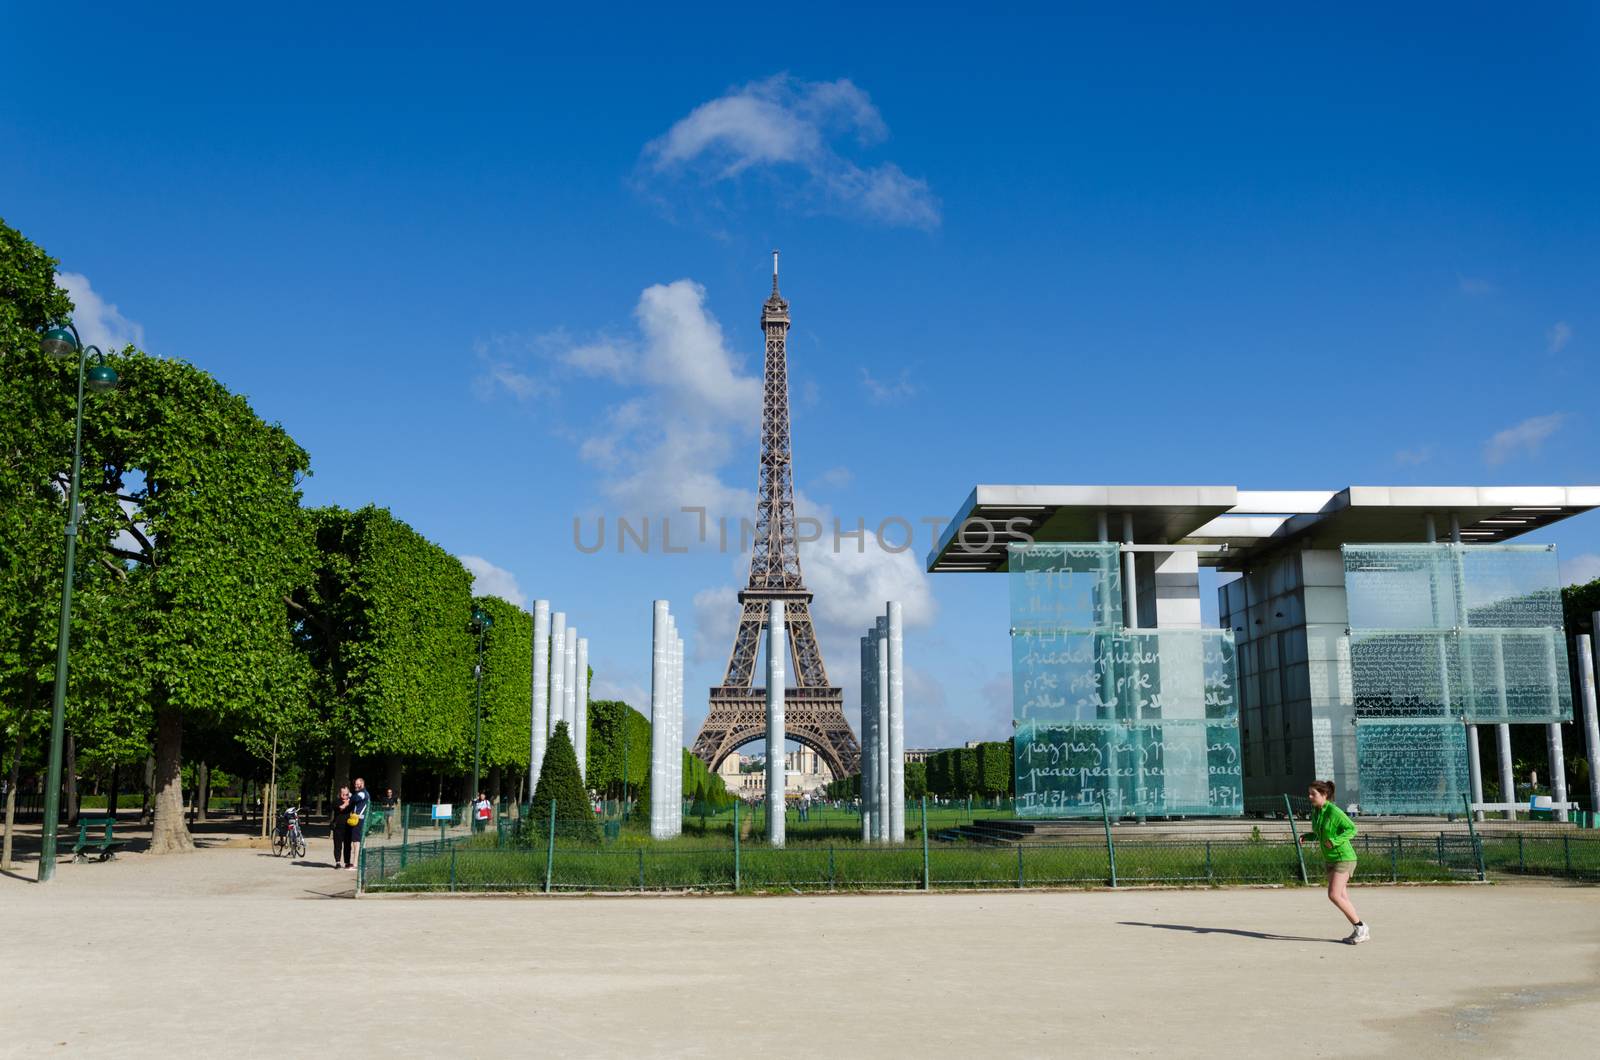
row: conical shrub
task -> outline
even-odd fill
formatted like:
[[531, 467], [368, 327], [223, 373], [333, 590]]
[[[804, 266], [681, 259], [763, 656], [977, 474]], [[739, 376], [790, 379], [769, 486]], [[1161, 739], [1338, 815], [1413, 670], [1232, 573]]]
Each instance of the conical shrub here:
[[[530, 819], [548, 830], [551, 801], [555, 801], [556, 827], [559, 836], [592, 841], [599, 839], [599, 826], [579, 771], [576, 756], [565, 721], [560, 721], [550, 738], [530, 810]], [[529, 838], [539, 841], [536, 835]]]

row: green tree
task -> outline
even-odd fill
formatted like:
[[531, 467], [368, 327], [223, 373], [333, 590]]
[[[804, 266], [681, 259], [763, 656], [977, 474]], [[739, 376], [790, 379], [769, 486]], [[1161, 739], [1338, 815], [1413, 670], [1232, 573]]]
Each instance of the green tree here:
[[1006, 796], [1011, 794], [1013, 757], [1011, 741], [981, 742], [975, 750], [975, 792], [988, 797]]
[[483, 690], [482, 760], [485, 768], [527, 769], [530, 753], [531, 692], [531, 667], [532, 615], [496, 596], [476, 597], [473, 602], [489, 614], [493, 623], [485, 639]]
[[130, 349], [114, 359], [123, 387], [114, 401], [96, 403], [91, 415], [98, 467], [96, 491], [126, 514], [124, 539], [93, 542], [123, 566], [125, 574], [107, 582], [122, 600], [102, 612], [105, 640], [138, 647], [130, 656], [103, 660], [118, 676], [112, 686], [126, 705], [147, 702], [154, 720], [156, 776], [152, 853], [193, 849], [183, 818], [181, 776], [184, 723], [191, 719], [259, 733], [277, 729], [304, 701], [307, 671], [293, 650], [286, 600], [312, 569], [310, 539], [299, 505], [299, 484], [309, 459], [280, 426], [261, 421], [245, 399], [226, 390], [208, 374], [182, 361], [157, 358]]
[[314, 671], [312, 699], [333, 752], [336, 785], [348, 775], [350, 755], [385, 756], [390, 761], [388, 785], [399, 788], [399, 766], [403, 757], [454, 773], [470, 766], [475, 638], [470, 630], [471, 576], [455, 557], [382, 508], [369, 506], [353, 512], [333, 507], [310, 511], [317, 554], [314, 575], [294, 597], [300, 644]]
[[551, 803], [555, 803], [556, 826], [561, 835], [593, 842], [599, 838], [598, 825], [583, 780], [579, 774], [575, 752], [565, 720], [558, 722], [549, 740], [530, 812], [530, 821], [548, 826]]
[[624, 780], [629, 798], [642, 791], [648, 781], [650, 746], [650, 721], [623, 701], [597, 700], [588, 704], [589, 737], [586, 779], [589, 787], [609, 798], [622, 798], [624, 793]]
[[908, 800], [915, 800], [920, 799], [928, 793], [926, 763], [922, 762], [906, 762], [905, 767], [905, 792]]

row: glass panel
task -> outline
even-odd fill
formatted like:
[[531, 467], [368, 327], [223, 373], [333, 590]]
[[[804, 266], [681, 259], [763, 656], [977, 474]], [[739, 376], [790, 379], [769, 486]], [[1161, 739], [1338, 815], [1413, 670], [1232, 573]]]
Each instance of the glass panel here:
[[1012, 627], [1016, 629], [1084, 630], [1120, 628], [1123, 620], [1119, 562], [1120, 550], [1116, 543], [1008, 545], [1008, 561]]
[[1364, 814], [1438, 814], [1464, 811], [1464, 796], [1468, 790], [1465, 725], [1455, 719], [1443, 719], [1437, 722], [1358, 722], [1356, 731], [1360, 781], [1359, 810]]
[[1010, 546], [1016, 785], [1019, 815], [1041, 817], [1110, 814], [1151, 816], [1242, 813], [1242, 782], [1235, 645], [1230, 630], [1123, 630], [1118, 547], [1114, 544]]
[[1350, 629], [1453, 629], [1457, 624], [1456, 563], [1448, 545], [1344, 545], [1345, 576]]
[[1563, 625], [1559, 568], [1556, 553], [1552, 547], [1502, 547], [1478, 546], [1459, 549], [1465, 600], [1466, 626], [1478, 628], [1518, 628], [1543, 627], [1560, 629]]
[[1357, 717], [1392, 718], [1459, 716], [1464, 691], [1455, 632], [1359, 632], [1353, 630], [1350, 636], [1352, 691]]
[[1464, 717], [1468, 722], [1542, 722], [1571, 720], [1572, 705], [1564, 634], [1558, 629], [1523, 629], [1465, 630], [1460, 634], [1462, 655], [1468, 669], [1470, 693], [1465, 702]]
[[1017, 813], [1025, 817], [1100, 816], [1103, 803], [1110, 816], [1239, 815], [1243, 808], [1242, 769], [1237, 723], [1198, 720], [1145, 723], [1028, 724], [1018, 727], [1015, 754]]

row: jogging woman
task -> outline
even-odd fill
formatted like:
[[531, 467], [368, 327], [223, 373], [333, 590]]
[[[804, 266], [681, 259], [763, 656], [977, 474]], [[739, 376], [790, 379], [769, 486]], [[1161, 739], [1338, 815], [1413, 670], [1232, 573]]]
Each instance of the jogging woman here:
[[1348, 897], [1347, 888], [1356, 868], [1357, 858], [1351, 843], [1357, 831], [1352, 821], [1333, 801], [1335, 786], [1333, 781], [1313, 781], [1308, 790], [1308, 796], [1313, 808], [1312, 820], [1313, 832], [1301, 838], [1317, 841], [1326, 862], [1328, 879], [1327, 897], [1343, 914], [1352, 926], [1352, 933], [1343, 940], [1351, 945], [1369, 941], [1369, 930]]

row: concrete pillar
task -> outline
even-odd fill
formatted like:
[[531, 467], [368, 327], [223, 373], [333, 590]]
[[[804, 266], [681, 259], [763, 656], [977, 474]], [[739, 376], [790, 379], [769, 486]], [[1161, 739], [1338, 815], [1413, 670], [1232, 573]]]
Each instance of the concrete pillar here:
[[[1597, 712], [1594, 655], [1591, 636], [1587, 635], [1578, 635], [1577, 642], [1578, 665], [1587, 753], [1589, 758], [1590, 796], [1590, 813], [1600, 812], [1600, 712]], [[1596, 613], [1595, 620], [1600, 622], [1600, 613]]]
[[[1482, 804], [1484, 797], [1481, 770], [1481, 757], [1478, 726], [1469, 724], [1466, 727], [1469, 774], [1469, 785], [1471, 801], [1475, 805]], [[1474, 818], [1480, 822], [1485, 818], [1482, 810], [1474, 810]]]
[[1515, 780], [1512, 761], [1509, 724], [1502, 723], [1495, 726], [1497, 743], [1500, 783], [1502, 799], [1507, 805], [1506, 817], [1508, 821], [1516, 819], [1516, 812], [1513, 808], [1516, 802], [1515, 787]]
[[548, 700], [550, 621], [549, 600], [536, 600], [534, 608], [534, 628], [532, 646], [531, 742], [527, 797], [531, 804], [540, 773], [548, 740], [549, 726], [549, 704]]
[[662, 820], [665, 834], [670, 837], [678, 835], [682, 816], [678, 772], [681, 761], [681, 741], [677, 727], [676, 656], [677, 639], [674, 619], [668, 608], [664, 631], [664, 668], [663, 721], [665, 734], [663, 756]]
[[785, 705], [784, 701], [786, 640], [785, 627], [785, 605], [781, 600], [769, 601], [768, 619], [766, 696], [767, 722], [766, 745], [766, 795], [769, 843], [774, 847], [783, 847], [785, 840], [786, 779], [785, 772]]
[[584, 636], [577, 639], [576, 660], [576, 671], [578, 675], [576, 705], [574, 724], [575, 740], [575, 748], [581, 777], [586, 780], [587, 760], [587, 737], [588, 733], [587, 716], [588, 699], [587, 678], [588, 640]]
[[684, 796], [683, 755], [684, 745], [683, 648], [685, 643], [677, 633], [674, 621], [673, 634], [672, 676], [673, 682], [673, 736], [672, 745], [669, 749], [673, 777], [674, 811], [672, 822], [672, 831], [675, 836], [682, 833], [682, 807]]
[[548, 712], [550, 734], [553, 735], [557, 724], [562, 719], [561, 714], [565, 698], [565, 661], [566, 617], [565, 613], [556, 613], [552, 618], [550, 670], [550, 694]]
[[861, 752], [859, 773], [862, 838], [863, 843], [870, 842], [872, 837], [871, 804], [875, 788], [872, 778], [872, 764], [876, 758], [871, 741], [871, 727], [876, 715], [874, 707], [876, 699], [871, 690], [872, 677], [877, 671], [872, 652], [872, 638], [870, 634], [860, 637], [861, 661], [860, 665], [861, 743]]
[[905, 839], [904, 714], [904, 693], [902, 604], [892, 600], [887, 606], [888, 645], [887, 674], [888, 681], [889, 815], [889, 842], [903, 843]]
[[667, 600], [655, 600], [652, 609], [651, 705], [650, 824], [652, 838], [667, 839], [663, 806], [667, 796], [666, 761], [666, 749], [668, 737], [667, 714]]
[[[1135, 559], [1135, 552], [1122, 552], [1123, 574], [1123, 594], [1124, 626], [1131, 629], [1140, 627], [1137, 603], [1137, 589]], [[1123, 513], [1122, 540], [1124, 544], [1134, 544], [1132, 513]]]
[[875, 644], [877, 671], [875, 686], [878, 712], [875, 741], [876, 758], [875, 765], [875, 777], [877, 792], [877, 815], [875, 821], [875, 838], [880, 842], [890, 842], [890, 819], [892, 814], [890, 788], [889, 720], [889, 675], [888, 620], [885, 616], [877, 619]]

